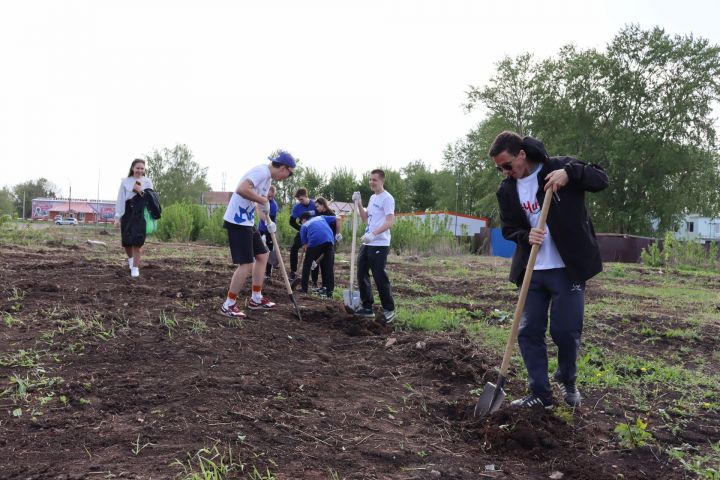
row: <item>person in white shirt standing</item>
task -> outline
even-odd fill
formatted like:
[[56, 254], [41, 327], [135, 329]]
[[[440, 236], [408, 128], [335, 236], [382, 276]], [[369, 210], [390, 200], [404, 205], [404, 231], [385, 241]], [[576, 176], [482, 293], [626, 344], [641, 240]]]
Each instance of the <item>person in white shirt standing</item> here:
[[286, 152], [281, 152], [274, 157], [270, 157], [271, 163], [254, 167], [243, 176], [231, 198], [224, 216], [224, 226], [227, 230], [233, 263], [238, 266], [231, 280], [227, 297], [221, 308], [221, 313], [227, 317], [242, 318], [246, 316], [237, 305], [237, 297], [248, 276], [252, 271], [252, 294], [247, 306], [251, 309], [271, 309], [276, 305], [261, 294], [269, 253], [255, 224], [255, 211], [259, 209], [261, 219], [265, 222], [267, 233], [276, 232], [276, 225], [270, 218], [270, 204], [267, 196], [272, 180], [284, 180], [292, 175], [296, 166], [296, 162], [292, 155]]
[[357, 277], [362, 306], [355, 315], [371, 318], [375, 317], [373, 307], [374, 299], [369, 276], [370, 270], [375, 282], [383, 309], [383, 319], [386, 324], [393, 322], [397, 316], [389, 278], [385, 269], [390, 248], [391, 230], [395, 220], [394, 212], [395, 206], [395, 201], [392, 195], [384, 189], [385, 174], [383, 170], [377, 169], [371, 171], [369, 185], [374, 194], [369, 198], [367, 210], [363, 206], [360, 192], [354, 192], [352, 198], [356, 205], [361, 218], [368, 225], [361, 239], [362, 245], [357, 259], [358, 265]]
[[153, 188], [152, 180], [144, 176], [145, 170], [145, 159], [135, 159], [131, 164], [128, 176], [122, 179], [118, 194], [115, 211], [115, 226], [121, 228], [121, 242], [127, 256], [128, 265], [131, 272], [131, 277], [139, 277], [139, 271], [142, 247], [145, 241], [144, 194], [145, 189]]

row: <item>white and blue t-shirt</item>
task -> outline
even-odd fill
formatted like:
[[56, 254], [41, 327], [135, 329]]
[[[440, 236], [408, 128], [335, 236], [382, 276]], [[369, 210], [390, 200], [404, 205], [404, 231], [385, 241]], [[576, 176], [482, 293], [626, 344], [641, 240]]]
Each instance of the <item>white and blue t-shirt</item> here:
[[330, 215], [326, 216], [321, 216], [313, 217], [305, 221], [300, 230], [300, 238], [302, 244], [312, 248], [327, 243], [334, 243], [335, 236], [333, 231], [336, 221], [336, 217]]
[[[539, 187], [537, 177], [542, 165], [539, 165], [533, 173], [526, 177], [517, 180], [517, 189], [520, 202], [532, 228], [536, 227], [539, 221], [541, 210], [537, 197], [537, 192]], [[548, 224], [546, 226], [546, 236], [539, 250], [534, 270], [545, 270], [557, 268], [564, 268], [565, 265], [552, 238]]]
[[[387, 215], [394, 215], [395, 202], [393, 196], [385, 190], [379, 194], [373, 194], [370, 198], [367, 209], [368, 219], [368, 224], [365, 233], [369, 233], [379, 228], [385, 223]], [[375, 239], [367, 245], [373, 246], [390, 246], [391, 236], [390, 229], [388, 229], [377, 235]]]
[[[229, 203], [224, 216], [224, 220], [230, 223], [243, 226], [253, 226], [256, 206], [255, 202], [244, 198], [236, 192], [234, 192]], [[239, 185], [243, 184], [246, 180], [250, 180], [253, 186], [252, 190], [257, 194], [266, 197], [271, 184], [271, 172], [268, 165], [259, 165], [248, 171], [241, 179]]]

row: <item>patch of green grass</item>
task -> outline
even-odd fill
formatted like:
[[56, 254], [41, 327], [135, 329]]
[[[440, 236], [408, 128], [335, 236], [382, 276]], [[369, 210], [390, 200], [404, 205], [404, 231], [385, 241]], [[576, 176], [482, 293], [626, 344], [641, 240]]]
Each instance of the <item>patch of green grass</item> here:
[[4, 311], [3, 316], [3, 320], [5, 324], [8, 328], [11, 328], [17, 325], [23, 325], [24, 323], [23, 321]]
[[470, 318], [468, 312], [463, 309], [450, 309], [439, 307], [421, 310], [398, 308], [398, 326], [403, 329], [427, 331], [450, 331], [458, 328]]
[[239, 459], [235, 460], [230, 446], [225, 451], [221, 452], [216, 445], [209, 448], [203, 448], [194, 454], [188, 454], [184, 462], [177, 459], [172, 462], [170, 466], [182, 469], [182, 472], [175, 477], [183, 480], [221, 480], [238, 478], [245, 470], [245, 466]]

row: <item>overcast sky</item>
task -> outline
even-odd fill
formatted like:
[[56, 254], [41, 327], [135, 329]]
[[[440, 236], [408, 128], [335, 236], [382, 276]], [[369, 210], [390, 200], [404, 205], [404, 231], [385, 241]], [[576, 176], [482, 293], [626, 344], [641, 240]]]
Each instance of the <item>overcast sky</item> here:
[[275, 148], [285, 148], [310, 166], [329, 173], [337, 166], [348, 166], [358, 174], [380, 165], [398, 168], [417, 158], [438, 169], [445, 145], [461, 137], [482, 118], [482, 112], [464, 113], [462, 106], [469, 85], [482, 85], [493, 74], [494, 64], [504, 56], [531, 51], [541, 58], [551, 56], [564, 44], [602, 48], [625, 24], [638, 23], [644, 30], [659, 24], [671, 34], [693, 34], [720, 44], [720, 2], [695, 0], [527, 1], [499, 2], [439, 0], [285, 1], [52, 1], [3, 1], [0, 8], [0, 187], [44, 176], [75, 198], [96, 198], [99, 180], [100, 198], [112, 199], [133, 158], [179, 143], [188, 144], [199, 164], [206, 166], [213, 189], [220, 189], [225, 172], [227, 189], [232, 189], [246, 170], [263, 161]]

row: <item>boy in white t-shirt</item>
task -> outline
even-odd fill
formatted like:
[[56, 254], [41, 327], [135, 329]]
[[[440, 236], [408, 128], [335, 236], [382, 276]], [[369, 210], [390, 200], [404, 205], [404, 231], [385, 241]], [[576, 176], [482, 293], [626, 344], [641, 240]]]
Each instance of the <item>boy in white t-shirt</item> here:
[[270, 206], [267, 196], [272, 180], [284, 180], [292, 175], [296, 166], [294, 157], [286, 152], [280, 152], [276, 157], [270, 157], [271, 163], [254, 167], [243, 176], [227, 207], [224, 217], [224, 226], [227, 230], [233, 263], [238, 265], [231, 281], [227, 297], [221, 308], [221, 313], [229, 317], [242, 318], [246, 316], [237, 305], [237, 296], [248, 275], [252, 272], [252, 294], [248, 304], [249, 309], [270, 309], [276, 305], [262, 295], [262, 287], [269, 253], [255, 225], [255, 213], [258, 209], [268, 232], [273, 234], [276, 230], [276, 224], [269, 218]]
[[356, 205], [361, 218], [368, 224], [364, 234], [361, 239], [362, 245], [357, 259], [358, 265], [357, 277], [362, 306], [355, 314], [370, 318], [375, 318], [373, 307], [374, 300], [369, 275], [371, 270], [377, 287], [383, 309], [383, 319], [386, 324], [393, 322], [396, 317], [395, 306], [389, 278], [385, 269], [390, 248], [391, 231], [395, 218], [394, 214], [395, 204], [393, 196], [384, 189], [385, 174], [383, 170], [375, 169], [370, 174], [369, 184], [373, 194], [369, 200], [367, 209], [363, 208], [360, 192], [354, 192], [352, 198]]

